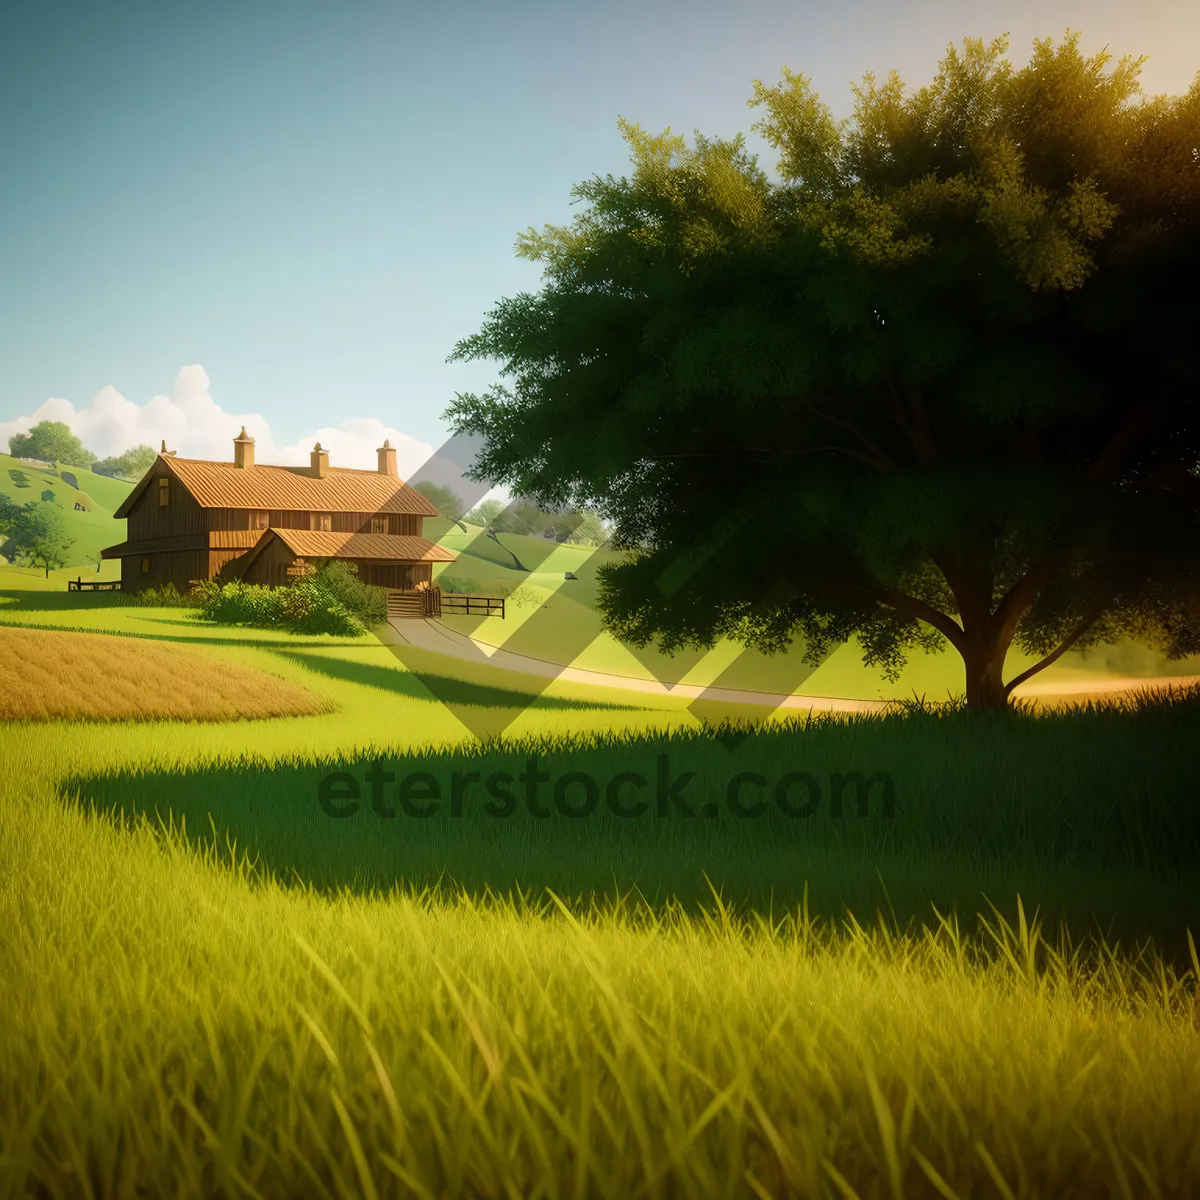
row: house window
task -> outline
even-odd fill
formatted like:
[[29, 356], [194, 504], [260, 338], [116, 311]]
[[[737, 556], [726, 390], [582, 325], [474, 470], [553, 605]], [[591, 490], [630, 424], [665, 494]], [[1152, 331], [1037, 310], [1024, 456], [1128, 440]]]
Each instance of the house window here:
[[158, 481], [158, 503], [161, 508], [169, 505], [169, 480], [162, 476]]
[[386, 534], [388, 531], [388, 522], [386, 517], [377, 517], [371, 518], [370, 531], [373, 534]]
[[331, 513], [313, 513], [311, 514], [310, 530], [315, 531], [331, 531]]
[[269, 524], [269, 513], [265, 510], [251, 510], [249, 514], [249, 528], [252, 530], [260, 530], [267, 529]]
[[146, 574], [150, 572], [150, 560], [147, 556], [141, 559], [141, 573]]

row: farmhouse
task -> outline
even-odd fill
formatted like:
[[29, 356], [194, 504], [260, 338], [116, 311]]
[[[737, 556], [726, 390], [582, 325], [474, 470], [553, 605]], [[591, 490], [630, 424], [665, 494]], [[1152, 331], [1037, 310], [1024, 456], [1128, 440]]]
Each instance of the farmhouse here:
[[113, 515], [127, 520], [128, 541], [102, 550], [102, 558], [121, 560], [121, 587], [124, 592], [173, 584], [182, 592], [195, 580], [218, 579], [282, 586], [309, 569], [334, 559], [355, 563], [362, 581], [405, 593], [430, 589], [433, 563], [453, 561], [454, 555], [423, 537], [423, 520], [438, 513], [424, 496], [398, 478], [395, 449], [386, 440], [379, 450], [376, 471], [332, 467], [327, 450], [315, 445], [309, 468], [255, 464], [253, 439], [243, 429], [234, 442], [233, 462], [180, 459], [164, 445], [154, 464]]

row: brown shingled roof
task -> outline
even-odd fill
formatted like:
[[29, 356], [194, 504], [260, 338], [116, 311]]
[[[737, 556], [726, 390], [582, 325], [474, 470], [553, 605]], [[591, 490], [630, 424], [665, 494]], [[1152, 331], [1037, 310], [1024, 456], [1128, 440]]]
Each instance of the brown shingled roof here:
[[[277, 536], [298, 556], [316, 558], [368, 559], [402, 562], [454, 562], [455, 554], [422, 537], [407, 535], [368, 534], [282, 529], [269, 529], [261, 531], [211, 531], [207, 536], [207, 546], [214, 549], [253, 548], [256, 553], [246, 558], [247, 563], [273, 536]], [[103, 559], [139, 556], [170, 551], [204, 549], [206, 542], [204, 533], [184, 536], [127, 541], [100, 551]]]
[[264, 545], [272, 536], [277, 537], [298, 556], [316, 558], [361, 559], [387, 559], [399, 562], [454, 562], [456, 557], [453, 553], [422, 537], [403, 535], [350, 533], [285, 529], [271, 529], [262, 533], [256, 548]]
[[[165, 456], [159, 458], [203, 508], [378, 513], [399, 513], [435, 517], [438, 510], [422, 494], [395, 477], [373, 471], [331, 467], [323, 476], [317, 477], [310, 468], [259, 464], [243, 469], [232, 464]], [[125, 518], [151, 480], [149, 471], [115, 512], [117, 518]]]

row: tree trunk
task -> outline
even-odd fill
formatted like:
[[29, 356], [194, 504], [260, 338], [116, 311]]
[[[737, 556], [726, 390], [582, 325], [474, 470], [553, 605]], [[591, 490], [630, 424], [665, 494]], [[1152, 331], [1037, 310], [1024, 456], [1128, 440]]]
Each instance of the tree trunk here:
[[1003, 680], [1003, 672], [1008, 646], [994, 639], [989, 640], [977, 639], [963, 655], [966, 673], [966, 701], [969, 709], [994, 710], [1008, 709], [1008, 699]]

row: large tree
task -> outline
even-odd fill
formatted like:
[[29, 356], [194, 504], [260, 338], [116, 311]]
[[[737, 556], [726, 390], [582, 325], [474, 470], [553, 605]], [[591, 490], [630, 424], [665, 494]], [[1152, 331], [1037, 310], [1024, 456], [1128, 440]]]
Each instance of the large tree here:
[[9, 440], [10, 454], [16, 457], [35, 459], [87, 468], [96, 460], [96, 456], [85, 448], [80, 440], [64, 422], [44, 420], [36, 424], [25, 434], [13, 434]]
[[[450, 359], [499, 358], [516, 385], [459, 397], [447, 415], [457, 431], [486, 438], [474, 474], [547, 504], [599, 507], [614, 523], [628, 560], [602, 571], [601, 603], [609, 629], [636, 644], [707, 645], [723, 635], [770, 652], [799, 637], [811, 663], [850, 636], [894, 680], [911, 649], [952, 647], [963, 657], [968, 705], [1005, 708], [1014, 687], [1070, 649], [1129, 635], [1175, 658], [1200, 651], [1200, 431], [1195, 340], [1200, 313], [1200, 77], [1185, 97], [1146, 99], [1137, 83], [1142, 60], [1082, 57], [1070, 32], [1062, 43], [1036, 42], [1029, 66], [1016, 71], [1004, 57], [1008, 39], [950, 47], [932, 84], [907, 97], [895, 72], [881, 87], [867, 74], [851, 118], [837, 123], [800, 74], [753, 93], [768, 115], [756, 128], [780, 153], [778, 186], [768, 181], [742, 143], [651, 136], [621, 120], [635, 166], [632, 179], [595, 178], [572, 193], [592, 203], [570, 226], [521, 235], [517, 253], [546, 265], [544, 291], [503, 301]], [[1015, 645], [1039, 661], [1006, 682], [1005, 657]]]
[[47, 577], [51, 568], [66, 565], [68, 550], [76, 540], [70, 535], [63, 510], [53, 502], [33, 501], [19, 508], [16, 513], [6, 512], [0, 530], [8, 535], [2, 546], [5, 557], [15, 562], [44, 568]]

